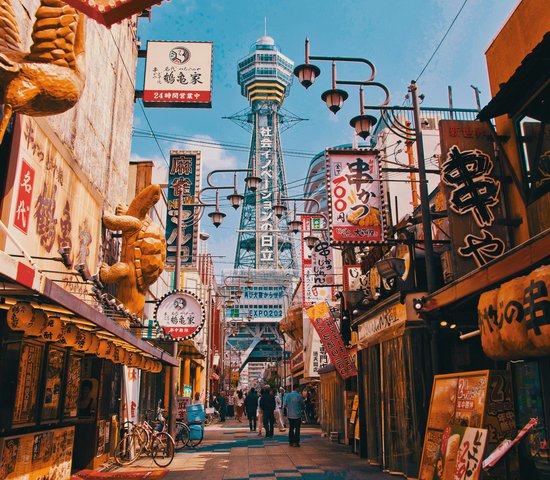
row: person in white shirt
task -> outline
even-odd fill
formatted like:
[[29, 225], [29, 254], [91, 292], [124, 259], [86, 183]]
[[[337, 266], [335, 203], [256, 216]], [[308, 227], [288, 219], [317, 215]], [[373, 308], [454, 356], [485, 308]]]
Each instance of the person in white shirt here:
[[236, 420], [240, 423], [242, 423], [243, 408], [245, 399], [245, 397], [242, 391], [243, 390], [239, 390], [235, 393], [234, 397], [234, 401], [235, 411]]
[[276, 407], [274, 412], [275, 422], [279, 427], [279, 431], [284, 433], [285, 429], [285, 425], [283, 419], [283, 402], [284, 388], [281, 386], [279, 394], [275, 395]]

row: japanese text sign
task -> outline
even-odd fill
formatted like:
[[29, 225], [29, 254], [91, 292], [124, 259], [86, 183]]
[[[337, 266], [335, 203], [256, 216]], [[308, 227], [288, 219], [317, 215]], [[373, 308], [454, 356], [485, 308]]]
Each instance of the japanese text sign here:
[[488, 357], [501, 360], [509, 360], [550, 355], [550, 266], [542, 266], [526, 276], [516, 278], [504, 284], [499, 288], [483, 293], [480, 297], [478, 305], [478, 318], [483, 350]]
[[181, 225], [182, 230], [181, 251], [181, 266], [187, 266], [196, 265], [196, 259], [199, 225], [194, 220], [195, 207], [186, 204], [194, 203], [195, 195], [197, 195], [200, 188], [201, 158], [199, 151], [179, 151], [171, 150], [170, 157], [167, 202], [166, 240], [167, 248], [166, 268], [174, 268], [176, 260], [178, 224], [178, 208], [180, 193], [183, 201]]
[[379, 168], [378, 152], [370, 150], [330, 149], [326, 151], [326, 162], [331, 238], [334, 245], [342, 245], [358, 243], [381, 243], [384, 237], [383, 198]]
[[439, 124], [442, 156], [441, 165], [442, 186], [447, 206], [453, 263], [453, 270], [458, 278], [503, 254], [507, 246], [506, 230], [498, 221], [504, 218], [503, 204], [501, 200], [500, 165], [495, 159], [492, 136], [488, 126], [476, 121], [442, 120]]
[[183, 291], [172, 291], [165, 295], [158, 304], [155, 311], [155, 318], [160, 326], [166, 333], [179, 340], [183, 340], [190, 339], [197, 335], [204, 325], [205, 319], [205, 310], [203, 305], [199, 299], [192, 293]]
[[26, 235], [28, 232], [29, 218], [31, 208], [35, 171], [25, 160], [22, 160], [19, 184], [18, 185], [15, 217], [13, 225]]
[[[334, 252], [330, 244], [329, 236], [325, 218], [319, 215], [302, 215], [301, 218], [303, 225], [301, 232], [302, 238], [302, 266], [303, 304], [305, 308], [325, 300], [331, 303], [334, 299], [334, 293], [335, 275]], [[307, 247], [304, 237], [311, 234], [319, 239], [313, 249]]]
[[307, 309], [308, 316], [315, 329], [319, 335], [320, 339], [328, 354], [332, 363], [343, 379], [357, 375], [357, 370], [351, 359], [348, 351], [343, 342], [340, 332], [333, 319], [328, 305], [325, 301]]
[[210, 108], [212, 99], [212, 60], [213, 44], [209, 42], [175, 42], [147, 41], [147, 57], [143, 98], [144, 106], [161, 107], [199, 107]]

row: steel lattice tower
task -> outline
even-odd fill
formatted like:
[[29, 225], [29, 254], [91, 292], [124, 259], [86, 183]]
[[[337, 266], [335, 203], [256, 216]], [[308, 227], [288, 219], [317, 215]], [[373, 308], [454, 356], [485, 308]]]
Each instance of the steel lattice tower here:
[[238, 63], [238, 82], [241, 87], [241, 92], [249, 101], [249, 109], [232, 117], [234, 121], [250, 125], [252, 132], [248, 166], [262, 181], [258, 190], [254, 193], [246, 189], [241, 218], [234, 267], [256, 269], [294, 269], [296, 264], [291, 234], [280, 232], [287, 229], [287, 215], [278, 220], [273, 213], [272, 207], [279, 197], [287, 197], [286, 177], [279, 133], [283, 124], [295, 122], [297, 117], [289, 117], [281, 113], [282, 104], [289, 91], [293, 77], [293, 62], [281, 53], [271, 37], [263, 36], [252, 46], [249, 54]]

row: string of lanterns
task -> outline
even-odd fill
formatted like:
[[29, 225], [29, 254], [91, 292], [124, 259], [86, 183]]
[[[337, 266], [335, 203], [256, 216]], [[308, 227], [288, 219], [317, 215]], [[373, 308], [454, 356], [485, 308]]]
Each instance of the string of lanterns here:
[[12, 330], [22, 332], [27, 336], [36, 337], [45, 342], [55, 343], [78, 351], [96, 355], [100, 358], [110, 360], [117, 364], [121, 364], [153, 373], [160, 373], [162, 369], [162, 363], [135, 352], [130, 352], [114, 342], [98, 336], [93, 332], [78, 327], [75, 323], [67, 322], [56, 316], [48, 316], [44, 310], [34, 308], [29, 302], [18, 302], [9, 308], [7, 318], [8, 325]]

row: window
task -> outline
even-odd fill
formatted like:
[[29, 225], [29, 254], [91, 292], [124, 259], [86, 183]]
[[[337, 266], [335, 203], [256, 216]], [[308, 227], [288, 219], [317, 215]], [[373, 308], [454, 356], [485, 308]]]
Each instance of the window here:
[[532, 202], [539, 198], [546, 193], [550, 191], [550, 125], [546, 123], [528, 116], [522, 116], [516, 122], [518, 145], [520, 152], [520, 157], [525, 180], [525, 185], [527, 189], [529, 202]]

